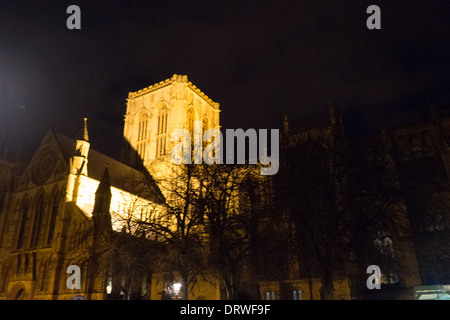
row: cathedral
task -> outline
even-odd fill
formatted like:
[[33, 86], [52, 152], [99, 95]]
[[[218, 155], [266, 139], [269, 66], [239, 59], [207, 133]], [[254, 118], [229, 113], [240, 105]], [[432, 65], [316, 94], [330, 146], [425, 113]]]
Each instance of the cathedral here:
[[[52, 130], [48, 131], [31, 157], [19, 161], [5, 131], [0, 138], [0, 299], [14, 300], [125, 299], [223, 299], [227, 298], [308, 300], [321, 298], [322, 282], [319, 274], [303, 271], [301, 259], [285, 252], [285, 242], [274, 244], [270, 238], [263, 254], [252, 254], [257, 236], [248, 239], [249, 246], [241, 250], [247, 254], [240, 269], [240, 291], [230, 296], [230, 289], [237, 285], [229, 284], [214, 271], [204, 273], [188, 272], [183, 279], [182, 269], [170, 270], [166, 260], [174, 255], [169, 242], [160, 241], [165, 233], [179, 238], [179, 230], [174, 226], [189, 213], [174, 210], [177, 194], [171, 186], [179, 173], [171, 162], [171, 150], [178, 141], [171, 140], [171, 133], [176, 129], [186, 129], [193, 133], [194, 122], [201, 121], [203, 130], [220, 128], [220, 105], [211, 99], [183, 75], [174, 76], [128, 95], [124, 124], [121, 162], [95, 150], [95, 137], [89, 137], [88, 118], [80, 122], [80, 131], [75, 137], [68, 137]], [[425, 165], [417, 159], [430, 159], [434, 155], [432, 168], [438, 180], [448, 176], [449, 157], [446, 136], [448, 122], [439, 121], [436, 115], [433, 122], [409, 129], [383, 131], [383, 136], [372, 145], [364, 144], [368, 157], [379, 159], [396, 174], [403, 185], [410, 186], [407, 164]], [[427, 224], [412, 221], [407, 232], [392, 229], [375, 240], [385, 255], [395, 249], [395, 260], [407, 261], [408, 273], [401, 268], [383, 275], [383, 283], [405, 288], [431, 283], [441, 276], [440, 281], [450, 281], [442, 270], [448, 262], [446, 254], [438, 255], [439, 263], [434, 264], [427, 259], [425, 243], [412, 239], [411, 232], [419, 224], [417, 235], [437, 246], [436, 237], [425, 235], [425, 231], [438, 231], [441, 238], [448, 235], [449, 216], [441, 210], [429, 211]], [[288, 233], [283, 231], [289, 221], [273, 206], [273, 184], [258, 176], [258, 186], [247, 192], [235, 192], [236, 204], [232, 204], [233, 212], [248, 209], [243, 194], [252, 194], [261, 209], [277, 212], [275, 222], [264, 225], [268, 218], [262, 215], [249, 231], [256, 233], [270, 229], [274, 238], [281, 232], [284, 238]], [[346, 274], [334, 274], [330, 280], [334, 299], [355, 299], [355, 286], [361, 287], [368, 275], [362, 274], [354, 264]], [[282, 143], [286, 152], [305, 143], [305, 132], [296, 132], [285, 119]], [[324, 127], [307, 132], [343, 133], [342, 121], [330, 107], [330, 119]], [[207, 234], [213, 229], [202, 212], [191, 229], [200, 230], [196, 235]], [[70, 286], [68, 268], [74, 265], [80, 268], [80, 285]], [[176, 213], [156, 229], [154, 221], [169, 217], [168, 211]], [[209, 249], [219, 245], [209, 237], [206, 242]], [[337, 196], [338, 208], [349, 208]], [[407, 198], [405, 211], [415, 200]], [[202, 187], [200, 178], [191, 183]], [[191, 228], [190, 219], [182, 229]], [[194, 258], [194, 253], [183, 253]], [[264, 191], [262, 185], [270, 186]], [[261, 202], [272, 203], [265, 206]]]
[[[36, 151], [26, 165], [18, 168], [14, 156], [9, 155], [7, 133], [2, 136], [2, 156], [0, 160], [1, 185], [0, 260], [0, 297], [4, 299], [71, 299], [75, 296], [82, 296], [86, 299], [105, 299], [108, 284], [105, 272], [99, 271], [91, 276], [93, 248], [98, 245], [99, 239], [92, 235], [96, 229], [109, 228], [117, 232], [122, 231], [126, 213], [133, 202], [134, 208], [157, 207], [164, 203], [165, 197], [152, 177], [161, 173], [161, 165], [170, 161], [170, 151], [173, 144], [169, 134], [176, 128], [188, 128], [195, 121], [202, 121], [205, 128], [219, 128], [219, 106], [188, 80], [186, 76], [174, 75], [173, 77], [144, 89], [129, 94], [125, 117], [123, 163], [111, 158], [93, 149], [89, 139], [87, 118], [85, 119], [77, 136], [70, 138], [51, 130], [45, 135]], [[69, 274], [65, 272], [70, 265], [80, 265], [82, 285], [80, 289], [69, 290], [66, 283]], [[162, 291], [146, 287], [144, 282], [143, 296], [150, 297], [152, 292]], [[214, 300], [217, 290], [208, 288]], [[138, 190], [143, 182], [146, 186], [146, 191]]]

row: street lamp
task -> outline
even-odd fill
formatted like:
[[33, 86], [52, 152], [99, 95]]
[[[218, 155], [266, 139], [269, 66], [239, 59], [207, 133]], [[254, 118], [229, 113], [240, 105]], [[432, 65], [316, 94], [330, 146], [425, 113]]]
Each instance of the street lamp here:
[[175, 299], [178, 299], [179, 293], [180, 293], [181, 287], [182, 286], [181, 283], [174, 283], [173, 286], [173, 291], [175, 295]]

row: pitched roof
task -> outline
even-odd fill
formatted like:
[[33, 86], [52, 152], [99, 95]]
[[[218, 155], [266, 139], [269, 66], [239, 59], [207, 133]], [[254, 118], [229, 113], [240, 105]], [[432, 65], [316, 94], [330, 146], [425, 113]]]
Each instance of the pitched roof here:
[[[141, 190], [140, 195], [157, 203], [161, 203], [164, 202], [164, 197], [154, 180], [148, 172], [142, 172], [125, 164], [103, 154], [90, 147], [88, 155], [88, 177], [96, 180], [101, 181], [106, 167], [108, 167], [110, 182], [112, 186], [131, 193], [136, 194], [136, 190], [140, 187], [136, 186], [144, 182], [148, 188], [147, 192]], [[76, 141], [57, 132], [53, 132], [57, 142], [65, 159], [68, 161], [74, 154]]]

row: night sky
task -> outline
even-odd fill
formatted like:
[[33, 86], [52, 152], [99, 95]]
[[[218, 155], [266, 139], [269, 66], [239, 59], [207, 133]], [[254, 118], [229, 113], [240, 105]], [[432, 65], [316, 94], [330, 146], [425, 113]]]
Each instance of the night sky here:
[[[347, 122], [349, 133], [361, 132], [376, 127], [382, 117], [387, 117], [394, 123], [408, 123], [426, 117], [428, 99], [439, 109], [450, 109], [450, 1], [444, 1], [260, 1], [76, 1], [34, 1], [0, 0], [0, 116], [9, 126], [13, 135], [37, 142], [50, 127], [73, 138], [81, 125], [83, 117], [87, 117], [92, 147], [116, 158], [120, 155], [121, 139], [128, 92], [135, 91], [171, 77], [175, 73], [188, 75], [189, 80], [220, 105], [222, 128], [280, 128], [284, 114], [297, 123], [321, 120], [326, 114], [330, 99]], [[70, 30], [66, 28], [67, 6], [75, 4], [81, 8], [81, 30]], [[381, 8], [381, 30], [368, 30], [366, 8], [374, 3]]]

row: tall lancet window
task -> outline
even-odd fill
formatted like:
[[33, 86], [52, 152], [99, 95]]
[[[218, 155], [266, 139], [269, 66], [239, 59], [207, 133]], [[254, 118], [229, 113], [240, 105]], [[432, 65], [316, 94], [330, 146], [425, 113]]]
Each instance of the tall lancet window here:
[[139, 117], [138, 124], [138, 129], [137, 150], [138, 154], [143, 162], [146, 160], [146, 149], [148, 133], [147, 127], [148, 123], [147, 115], [145, 113], [141, 113]]
[[59, 206], [59, 192], [56, 192], [54, 196], [51, 211], [51, 213], [49, 225], [49, 229], [47, 239], [47, 245], [49, 246], [51, 245], [53, 240], [56, 222]]
[[41, 228], [42, 220], [44, 212], [44, 195], [42, 192], [38, 197], [37, 201], [36, 202], [36, 207], [35, 214], [32, 231], [31, 236], [30, 247], [34, 248], [38, 246], [39, 242], [39, 237], [41, 232]]
[[191, 136], [191, 138], [192, 140], [194, 135], [194, 131], [195, 113], [193, 107], [190, 107], [187, 111], [187, 122], [188, 130]]
[[204, 132], [207, 131], [209, 128], [209, 122], [207, 116], [204, 116], [202, 120], [202, 134], [206, 133]]
[[21, 218], [20, 226], [19, 231], [17, 244], [16, 249], [21, 249], [23, 245], [24, 235], [27, 220], [28, 216], [29, 205], [28, 204], [28, 199], [27, 195], [25, 195], [22, 201]]
[[[205, 133], [209, 128], [209, 122], [207, 116], [204, 116], [202, 120], [202, 140]], [[208, 141], [203, 141], [203, 149], [211, 140], [211, 139]]]
[[158, 115], [157, 122], [158, 120], [157, 127], [157, 134], [156, 155], [157, 157], [165, 155], [167, 152], [167, 128], [168, 116], [168, 112], [166, 108], [162, 108], [164, 109], [161, 109]]

